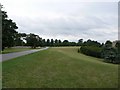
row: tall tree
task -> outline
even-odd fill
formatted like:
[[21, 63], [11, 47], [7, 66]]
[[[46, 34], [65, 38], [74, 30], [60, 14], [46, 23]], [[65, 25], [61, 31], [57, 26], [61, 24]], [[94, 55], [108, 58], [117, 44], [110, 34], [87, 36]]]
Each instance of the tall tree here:
[[109, 40], [108, 39], [105, 43], [105, 47], [108, 48], [112, 47], [112, 42]]
[[83, 42], [83, 39], [79, 39], [78, 42], [78, 46], [81, 46]]
[[69, 43], [69, 41], [68, 40], [64, 40], [62, 44], [64, 45], [62, 46], [70, 46]]
[[48, 46], [50, 46], [50, 40], [48, 38], [46, 44]]
[[45, 39], [42, 39], [42, 46], [41, 44], [42, 47], [46, 46], [46, 42]]
[[52, 39], [51, 38], [50, 46], [53, 46], [54, 44], [54, 40]]
[[17, 46], [21, 46], [25, 45], [25, 42], [23, 41], [25, 36], [24, 35], [23, 33], [19, 33], [17, 34], [16, 35], [16, 36], [14, 40], [14, 45]]
[[54, 45], [57, 46], [58, 46], [58, 42], [59, 42], [56, 38], [55, 41]]
[[15, 22], [12, 21], [14, 20], [8, 19], [8, 17], [7, 12], [6, 12], [2, 10], [1, 9], [2, 15], [2, 49], [3, 51], [5, 47], [10, 47], [14, 46], [14, 41], [16, 36], [18, 32], [17, 33], [16, 29], [18, 29], [18, 28]]
[[27, 44], [27, 45], [33, 47], [31, 48], [35, 48], [39, 46], [40, 46], [40, 42], [41, 38], [37, 35], [31, 33], [29, 34], [28, 34], [26, 38]]
[[58, 40], [58, 46], [61, 46], [62, 42], [61, 40]]

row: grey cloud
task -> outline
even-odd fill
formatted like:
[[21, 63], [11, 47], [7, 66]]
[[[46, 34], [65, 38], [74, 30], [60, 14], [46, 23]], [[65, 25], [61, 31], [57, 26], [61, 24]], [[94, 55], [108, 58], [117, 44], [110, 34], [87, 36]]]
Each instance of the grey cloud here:
[[[103, 41], [107, 39], [116, 39], [117, 31], [117, 12], [114, 11], [115, 8], [111, 8], [114, 7], [111, 2], [109, 6], [107, 6], [109, 3], [103, 5], [104, 7], [100, 6], [103, 4], [98, 4], [98, 2], [95, 6], [95, 2], [91, 8], [92, 5], [89, 6], [91, 7], [83, 7], [84, 9], [80, 9], [79, 5], [78, 3], [76, 7], [74, 6], [77, 4], [71, 5], [73, 4], [68, 4], [69, 8], [66, 8], [66, 4], [62, 5], [55, 5], [51, 7], [49, 12], [53, 13], [49, 15], [46, 15], [46, 12], [38, 12], [40, 10], [34, 10], [37, 11], [35, 14], [41, 13], [43, 16], [37, 15], [39, 16], [34, 16], [33, 14], [33, 17], [26, 16], [20, 17], [22, 16], [13, 16], [14, 20], [15, 21], [16, 21], [19, 27], [19, 31], [21, 32], [32, 33], [40, 34], [38, 35], [43, 36], [54, 38], [67, 38], [71, 40], [73, 40], [81, 38], [86, 39], [90, 38], [98, 40]], [[49, 10], [49, 8], [48, 6], [46, 10], [44, 5], [42, 5], [45, 11]], [[99, 6], [103, 8], [98, 9], [96, 9], [97, 5], [101, 5]], [[113, 11], [106, 11], [108, 10], [112, 10]], [[54, 18], [54, 14], [56, 15]], [[72, 6], [72, 7], [69, 6], [73, 5]], [[104, 8], [106, 8], [105, 11]], [[48, 2], [47, 5], [49, 4]], [[99, 11], [96, 10], [101, 10]], [[110, 7], [110, 9], [108, 8]], [[79, 8], [80, 10], [79, 12]], [[83, 15], [82, 13], [83, 11]], [[84, 11], [85, 10], [85, 13]], [[45, 17], [44, 15], [45, 14]]]

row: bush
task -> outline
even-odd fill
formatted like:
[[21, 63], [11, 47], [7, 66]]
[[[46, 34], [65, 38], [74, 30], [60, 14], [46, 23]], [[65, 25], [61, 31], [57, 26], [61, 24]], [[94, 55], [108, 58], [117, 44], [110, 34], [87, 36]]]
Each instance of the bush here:
[[112, 47], [104, 47], [102, 51], [102, 57], [103, 57], [105, 62], [114, 63], [120, 63], [120, 55], [117, 49], [116, 49]]
[[101, 58], [101, 54], [102, 48], [101, 47], [93, 46], [82, 46], [80, 49], [81, 53], [91, 56], [98, 57], [96, 58]]

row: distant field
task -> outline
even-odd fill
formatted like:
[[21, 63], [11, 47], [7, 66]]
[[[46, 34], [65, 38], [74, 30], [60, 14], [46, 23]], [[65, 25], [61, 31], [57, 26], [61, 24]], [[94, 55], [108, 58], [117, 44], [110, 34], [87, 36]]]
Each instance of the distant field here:
[[63, 47], [65, 48], [59, 47], [55, 48], [50, 48], [47, 50], [42, 51], [28, 55], [17, 58], [3, 62], [3, 68], [2, 66], [3, 72], [3, 88], [113, 88], [118, 87], [118, 65], [107, 63], [102, 62], [102, 60], [100, 59], [88, 56], [78, 53], [77, 52], [78, 47]]

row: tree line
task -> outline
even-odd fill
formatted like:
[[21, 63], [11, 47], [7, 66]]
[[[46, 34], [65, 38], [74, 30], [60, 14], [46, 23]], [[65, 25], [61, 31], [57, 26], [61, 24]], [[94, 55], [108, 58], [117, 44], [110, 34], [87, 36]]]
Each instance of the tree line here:
[[[8, 18], [7, 12], [6, 12], [1, 9], [2, 23], [2, 50], [3, 50], [7, 47], [9, 48], [15, 46], [31, 46], [31, 48], [35, 48], [41, 46], [39, 47], [50, 46], [54, 47], [59, 46], [81, 46], [79, 50], [78, 48], [78, 52], [80, 52], [87, 55], [92, 56], [99, 58], [105, 58], [103, 59], [107, 62], [116, 63], [120, 63], [120, 42], [119, 40], [113, 48], [112, 43], [111, 41], [106, 41], [105, 45], [103, 42], [102, 44], [96, 41], [95, 41], [88, 39], [88, 40], [83, 42], [83, 39], [79, 39], [77, 43], [75, 42], [69, 42], [68, 40], [64, 40], [62, 41], [58, 39], [43, 39], [38, 35], [32, 33], [28, 34], [24, 33], [20, 33], [16, 31], [18, 28], [18, 27], [15, 22], [11, 19]], [[1, 8], [4, 6], [0, 5], [0, 9]]]
[[93, 41], [89, 39], [89, 40], [86, 41], [82, 43], [81, 47], [79, 48], [81, 49], [77, 49], [79, 50], [77, 51], [87, 55], [99, 58], [103, 58], [105, 62], [116, 63], [120, 63], [120, 41], [116, 41], [115, 45], [113, 47], [113, 42], [112, 42], [109, 40], [108, 40], [104, 43], [102, 43], [102, 44], [96, 41]]
[[[75, 42], [71, 42], [67, 40], [60, 41], [62, 40], [58, 39], [43, 39], [37, 35], [32, 33], [28, 34], [24, 33], [14, 33], [16, 34], [14, 38], [13, 36], [12, 39], [8, 40], [10, 39], [5, 39], [1, 42], [5, 43], [2, 45], [3, 49], [3, 51], [5, 47], [10, 48], [8, 47], [19, 46], [31, 46], [31, 48], [42, 47], [49, 46], [53, 47], [66, 46], [80, 46], [81, 44], [80, 39], [77, 43]], [[5, 37], [9, 38], [9, 34], [8, 36], [5, 36]], [[2, 36], [4, 37], [4, 35]]]
[[[82, 39], [77, 42], [79, 43], [73, 42], [69, 42], [68, 40], [64, 40], [63, 43], [61, 40], [55, 39], [56, 40], [52, 39], [49, 39], [45, 40], [47, 39], [42, 39], [40, 36], [33, 33], [28, 34], [24, 33], [20, 33], [17, 31], [15, 31], [19, 28], [18, 27], [15, 22], [11, 19], [8, 18], [7, 12], [1, 9], [2, 19], [2, 50], [3, 50], [7, 47], [9, 48], [15, 46], [31, 46], [33, 48], [39, 47], [40, 45], [40, 47], [49, 46], [76, 46], [80, 45], [80, 44], [82, 40]], [[4, 8], [2, 7], [4, 6], [0, 5], [1, 8]]]

